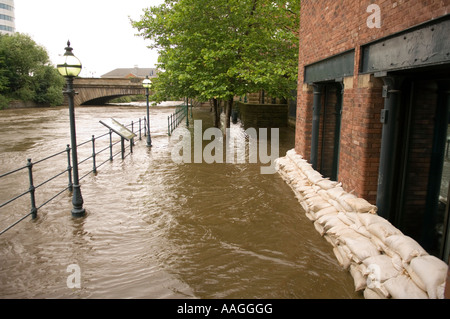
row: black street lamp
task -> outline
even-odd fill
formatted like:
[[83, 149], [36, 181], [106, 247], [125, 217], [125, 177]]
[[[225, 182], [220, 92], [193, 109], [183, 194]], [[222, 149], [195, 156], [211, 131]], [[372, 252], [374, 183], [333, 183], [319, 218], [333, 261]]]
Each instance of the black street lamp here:
[[151, 138], [150, 133], [150, 126], [149, 107], [149, 90], [151, 86], [151, 82], [148, 77], [147, 75], [146, 77], [142, 83], [143, 86], [146, 90], [146, 97], [147, 115], [147, 146], [150, 147], [152, 146]]
[[69, 99], [70, 132], [71, 136], [73, 179], [73, 196], [72, 201], [73, 205], [72, 212], [72, 216], [77, 217], [81, 217], [85, 215], [85, 210], [83, 207], [83, 200], [79, 183], [77, 148], [75, 123], [74, 106], [74, 97], [76, 93], [73, 88], [73, 79], [78, 76], [81, 71], [82, 67], [81, 63], [78, 58], [75, 57], [70, 46], [70, 41], [68, 41], [63, 61], [57, 65], [57, 69], [62, 76], [66, 78], [67, 88], [63, 93], [67, 95]]

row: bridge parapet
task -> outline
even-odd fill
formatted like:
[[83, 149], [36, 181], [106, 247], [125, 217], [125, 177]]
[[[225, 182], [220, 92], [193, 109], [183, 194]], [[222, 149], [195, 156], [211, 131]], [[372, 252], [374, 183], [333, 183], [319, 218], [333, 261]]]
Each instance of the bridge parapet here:
[[142, 79], [138, 78], [74, 78], [74, 89], [77, 93], [74, 99], [75, 106], [82, 105], [100, 105], [104, 104], [110, 100], [121, 96], [138, 95], [145, 94], [145, 90], [142, 86]]

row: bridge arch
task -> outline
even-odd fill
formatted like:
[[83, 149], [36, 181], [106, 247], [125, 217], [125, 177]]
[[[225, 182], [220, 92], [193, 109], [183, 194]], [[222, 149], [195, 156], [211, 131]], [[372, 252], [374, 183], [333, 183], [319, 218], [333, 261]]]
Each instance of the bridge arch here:
[[110, 100], [119, 97], [124, 96], [145, 94], [145, 90], [142, 86], [142, 79], [138, 78], [74, 78], [74, 89], [77, 93], [74, 98], [74, 102], [75, 106], [84, 105], [101, 105], [106, 103]]

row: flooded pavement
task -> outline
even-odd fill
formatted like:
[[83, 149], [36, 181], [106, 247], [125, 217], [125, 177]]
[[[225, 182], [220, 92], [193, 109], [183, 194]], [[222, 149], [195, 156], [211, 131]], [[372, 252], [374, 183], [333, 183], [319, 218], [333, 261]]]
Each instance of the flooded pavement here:
[[[167, 116], [175, 110], [170, 107], [152, 107], [150, 115], [153, 148], [147, 148], [144, 137], [136, 142], [133, 153], [122, 160], [119, 156], [99, 168], [97, 174], [89, 173], [80, 184], [87, 215], [83, 218], [71, 218], [71, 193], [67, 191], [40, 209], [36, 220], [26, 219], [0, 237], [0, 298], [284, 298], [361, 298], [355, 291], [352, 276], [340, 268], [330, 246], [317, 232], [305, 215], [293, 193], [278, 174], [260, 174], [260, 163], [229, 164], [223, 163], [173, 163], [171, 152], [176, 142], [167, 135]], [[37, 160], [65, 149], [70, 140], [67, 108], [47, 108], [0, 111], [0, 174], [26, 164], [27, 157]], [[79, 143], [106, 132], [99, 120], [112, 117], [125, 124], [145, 116], [145, 107], [110, 106], [106, 107], [77, 107], [76, 112], [77, 138]], [[5, 228], [10, 220], [29, 212], [29, 197], [24, 198], [0, 209], [0, 229]], [[26, 190], [28, 177], [25, 170], [23, 176], [0, 180], [0, 203], [17, 194], [17, 189]], [[63, 155], [35, 166], [37, 180], [67, 168], [67, 160]], [[280, 129], [280, 157], [294, 146], [294, 129]], [[213, 117], [208, 108], [194, 110], [189, 130], [193, 130], [193, 120], [202, 120], [204, 128], [212, 125]], [[46, 198], [67, 185], [67, 179], [63, 179], [39, 191], [38, 197]], [[72, 286], [74, 268], [79, 269], [79, 288]], [[78, 150], [80, 160], [91, 154], [88, 146]], [[244, 131], [238, 122], [232, 128]]]

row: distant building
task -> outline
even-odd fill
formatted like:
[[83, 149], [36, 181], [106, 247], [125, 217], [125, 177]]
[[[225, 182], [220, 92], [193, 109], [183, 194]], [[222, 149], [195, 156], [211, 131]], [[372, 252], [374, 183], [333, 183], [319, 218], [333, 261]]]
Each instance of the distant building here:
[[155, 68], [141, 68], [136, 67], [132, 68], [118, 68], [105, 74], [100, 77], [105, 78], [144, 78], [147, 76], [150, 78], [156, 77], [157, 71]]
[[14, 1], [12, 0], [0, 0], [0, 34], [13, 34], [15, 31], [15, 24], [14, 5]]

